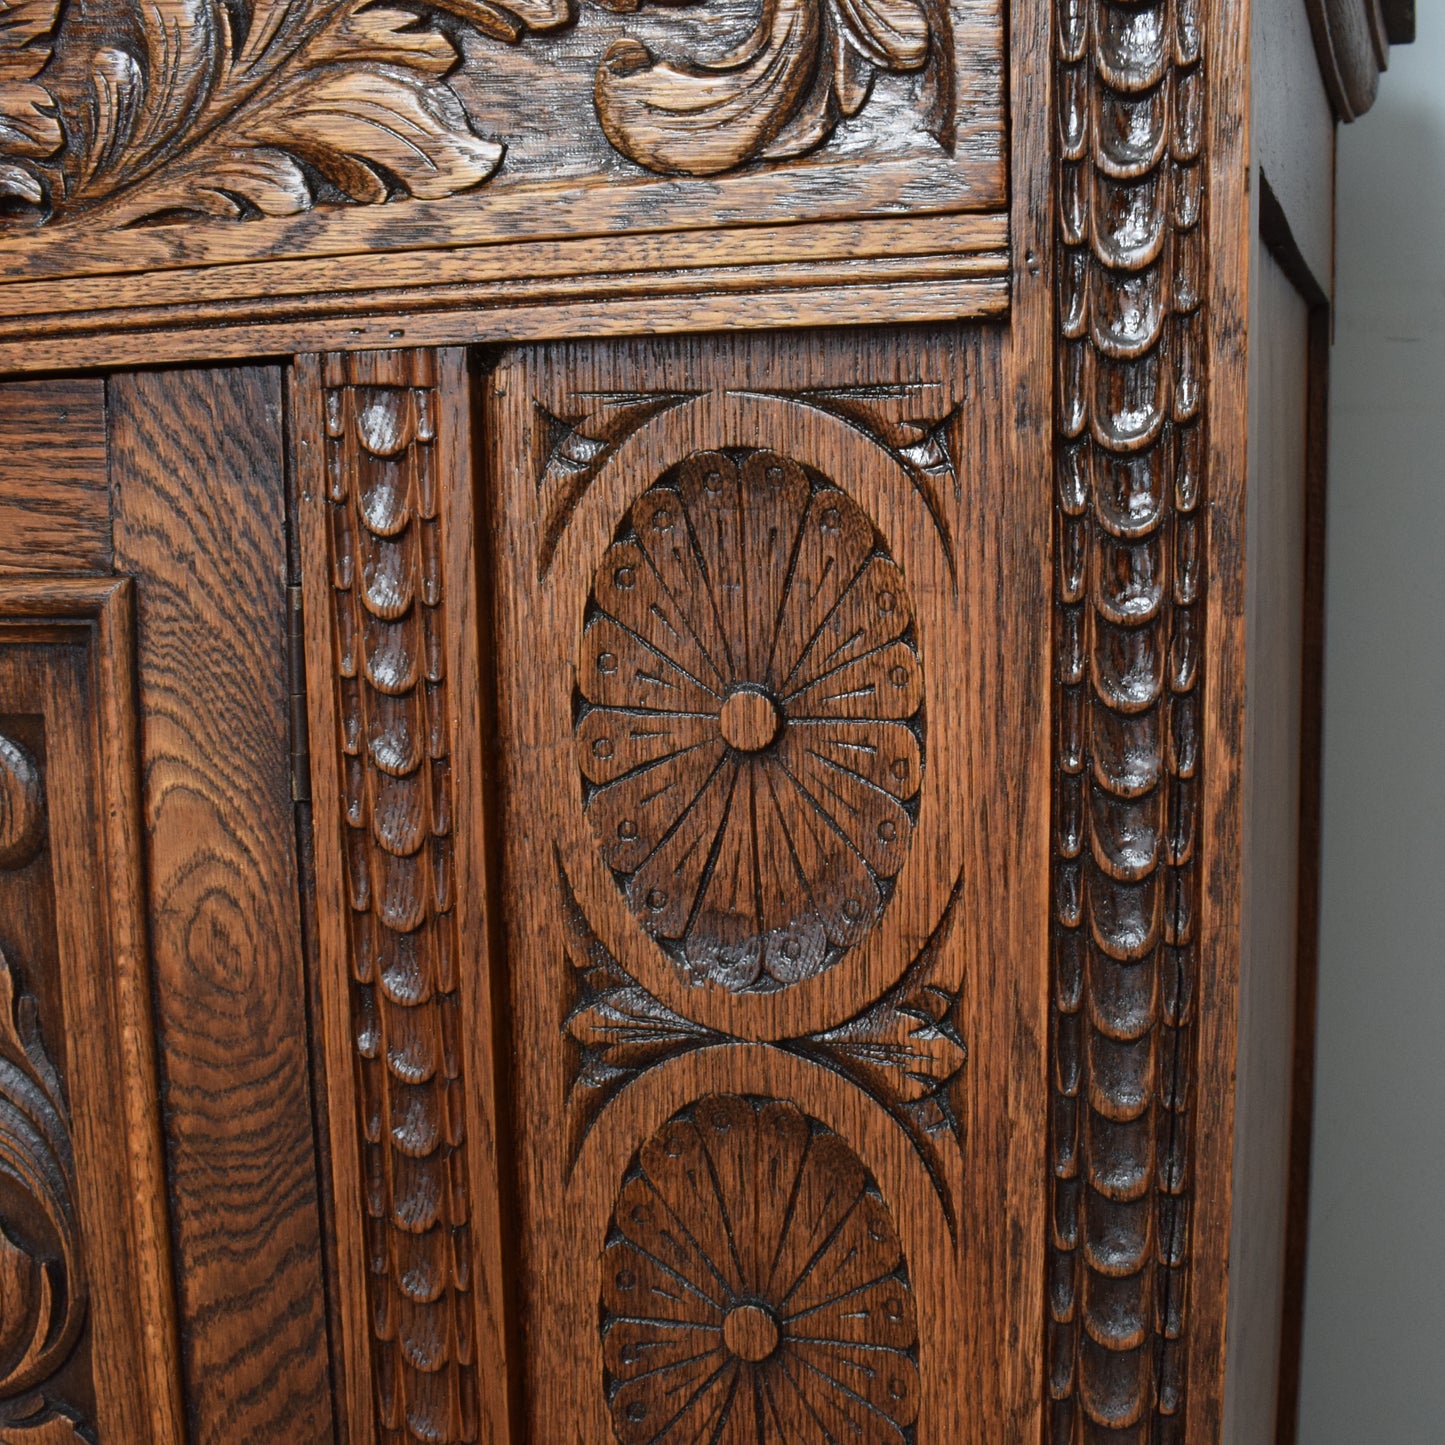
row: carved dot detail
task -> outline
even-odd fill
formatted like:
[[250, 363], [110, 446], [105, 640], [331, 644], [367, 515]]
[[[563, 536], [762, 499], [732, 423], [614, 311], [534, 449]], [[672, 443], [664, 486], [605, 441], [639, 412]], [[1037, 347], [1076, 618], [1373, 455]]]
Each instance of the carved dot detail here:
[[688, 980], [744, 991], [777, 991], [825, 971], [859, 943], [884, 915], [911, 846], [923, 769], [923, 682], [908, 586], [874, 526], [851, 496], [777, 452], [695, 453], [637, 499], [595, 572], [577, 671], [582, 700], [576, 728], [587, 818], [628, 907]]

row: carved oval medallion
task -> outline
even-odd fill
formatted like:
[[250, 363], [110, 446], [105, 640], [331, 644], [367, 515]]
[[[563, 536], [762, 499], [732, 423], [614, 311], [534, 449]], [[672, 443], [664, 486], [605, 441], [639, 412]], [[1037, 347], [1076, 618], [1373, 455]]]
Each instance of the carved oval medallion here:
[[609, 1406], [617, 1437], [626, 1445], [702, 1439], [736, 1442], [902, 1442], [918, 1411], [916, 1312], [904, 1255], [889, 1211], [863, 1164], [843, 1140], [787, 1102], [710, 1095], [673, 1118], [642, 1148], [615, 1207], [602, 1267], [603, 1351]]
[[912, 839], [922, 767], [922, 680], [905, 580], [860, 507], [840, 490], [775, 452], [694, 454], [639, 498], [596, 574], [578, 668], [581, 704], [575, 730], [589, 821], [632, 911], [690, 977], [739, 990], [781, 988], [824, 970], [868, 932], [883, 913]]

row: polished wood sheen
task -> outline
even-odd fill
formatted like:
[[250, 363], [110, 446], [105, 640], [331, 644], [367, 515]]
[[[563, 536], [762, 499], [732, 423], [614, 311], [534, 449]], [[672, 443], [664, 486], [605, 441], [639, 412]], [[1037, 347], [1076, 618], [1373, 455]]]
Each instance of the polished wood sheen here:
[[1333, 125], [1363, 112], [1414, 15], [1408, 0], [576, 0], [19, 0], [0, 14], [0, 1438], [8, 1442], [709, 1445], [1229, 1445], [1293, 1439], [1312, 1051], [1322, 430], [1332, 289]]

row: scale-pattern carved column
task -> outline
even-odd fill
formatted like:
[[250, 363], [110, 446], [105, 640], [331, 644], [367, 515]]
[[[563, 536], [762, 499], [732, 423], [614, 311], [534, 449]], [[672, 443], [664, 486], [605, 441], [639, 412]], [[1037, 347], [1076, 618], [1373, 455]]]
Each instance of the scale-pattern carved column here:
[[[486, 1029], [466, 1002], [463, 973], [482, 964], [457, 894], [466, 881], [467, 799], [479, 768], [457, 756], [458, 737], [477, 735], [458, 714], [475, 701], [477, 663], [470, 652], [470, 556], [469, 488], [446, 430], [466, 427], [466, 375], [460, 352], [395, 351], [301, 359], [296, 390], [298, 468], [301, 481], [323, 988], [343, 1328], [358, 1313], [350, 1299], [365, 1274], [371, 1338], [346, 1340], [353, 1408], [382, 1441], [472, 1442], [483, 1435], [477, 1322], [492, 1318], [472, 1269], [497, 1263], [474, 1236], [475, 1153], [490, 1157], [490, 1121], [474, 1139], [463, 1084], [473, 1033]], [[454, 787], [465, 819], [454, 829]]]
[[1053, 1442], [1174, 1440], [1181, 1437], [1189, 1233], [1192, 1007], [1198, 968], [1195, 934], [1201, 643], [1205, 565], [1203, 358], [1203, 25], [1199, 0], [1059, 0], [1056, 68], [1059, 144], [1056, 539], [1055, 919], [1053, 932], [1051, 1206], [1046, 1437]]

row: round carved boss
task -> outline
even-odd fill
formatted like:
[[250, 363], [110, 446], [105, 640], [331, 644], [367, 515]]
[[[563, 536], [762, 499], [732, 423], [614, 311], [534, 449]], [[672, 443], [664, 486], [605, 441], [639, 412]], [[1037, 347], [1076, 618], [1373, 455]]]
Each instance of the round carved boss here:
[[690, 977], [738, 990], [776, 990], [823, 971], [867, 934], [884, 912], [913, 837], [923, 761], [922, 677], [907, 586], [873, 525], [853, 500], [823, 478], [774, 452], [692, 454], [638, 498], [595, 575], [578, 667], [577, 747], [589, 823], [632, 912]]
[[713, 1439], [745, 1445], [778, 1440], [804, 1445], [846, 1440], [862, 1445], [902, 1441], [918, 1410], [916, 1311], [903, 1253], [892, 1218], [864, 1164], [842, 1140], [788, 1102], [711, 1095], [674, 1117], [643, 1147], [618, 1199], [602, 1264], [602, 1332], [606, 1390], [615, 1433], [623, 1445]]
[[0, 734], [0, 869], [17, 869], [29, 862], [39, 850], [44, 840], [44, 809], [41, 776], [35, 760], [26, 748], [4, 734]]

